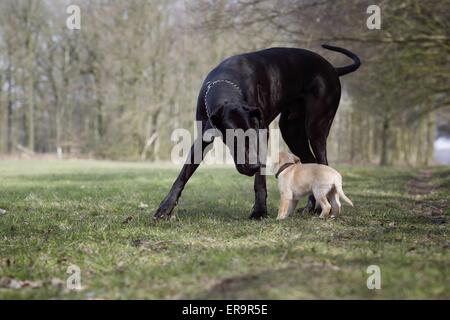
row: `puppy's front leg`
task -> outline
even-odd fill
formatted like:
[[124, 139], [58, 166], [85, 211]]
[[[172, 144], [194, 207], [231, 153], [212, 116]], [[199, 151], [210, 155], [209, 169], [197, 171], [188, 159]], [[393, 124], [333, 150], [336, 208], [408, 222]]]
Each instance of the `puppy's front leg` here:
[[281, 197], [280, 202], [279, 210], [278, 213], [277, 220], [282, 220], [286, 218], [292, 213], [296, 206], [298, 202], [298, 200], [292, 200], [285, 198]]

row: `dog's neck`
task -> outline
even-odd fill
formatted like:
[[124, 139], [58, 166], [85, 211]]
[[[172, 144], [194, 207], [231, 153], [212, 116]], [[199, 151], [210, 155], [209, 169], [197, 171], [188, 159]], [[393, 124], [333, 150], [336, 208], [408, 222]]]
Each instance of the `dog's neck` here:
[[297, 164], [298, 162], [298, 161], [296, 162], [288, 162], [282, 165], [278, 170], [275, 175], [276, 179], [278, 179], [279, 175], [285, 170], [291, 166]]

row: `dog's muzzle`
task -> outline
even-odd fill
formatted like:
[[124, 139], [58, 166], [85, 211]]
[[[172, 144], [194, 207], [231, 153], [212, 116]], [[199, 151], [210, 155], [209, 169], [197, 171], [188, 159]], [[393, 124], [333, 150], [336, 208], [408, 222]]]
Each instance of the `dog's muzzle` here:
[[236, 168], [240, 174], [243, 174], [247, 176], [254, 176], [260, 169], [261, 165], [259, 164], [243, 164], [239, 165], [236, 165]]

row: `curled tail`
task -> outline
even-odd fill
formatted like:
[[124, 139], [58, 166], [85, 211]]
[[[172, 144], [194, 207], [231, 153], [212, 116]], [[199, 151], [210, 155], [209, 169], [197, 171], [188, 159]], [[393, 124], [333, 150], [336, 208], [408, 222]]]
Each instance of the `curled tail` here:
[[323, 44], [322, 47], [328, 50], [335, 51], [341, 53], [345, 55], [353, 60], [353, 64], [347, 66], [341, 67], [335, 67], [336, 70], [339, 76], [342, 76], [355, 71], [360, 67], [361, 63], [361, 62], [358, 56], [350, 51], [346, 49], [329, 45]]
[[341, 198], [348, 204], [353, 207], [354, 206], [351, 200], [345, 195], [343, 191], [342, 186], [341, 184], [335, 184], [336, 190]]

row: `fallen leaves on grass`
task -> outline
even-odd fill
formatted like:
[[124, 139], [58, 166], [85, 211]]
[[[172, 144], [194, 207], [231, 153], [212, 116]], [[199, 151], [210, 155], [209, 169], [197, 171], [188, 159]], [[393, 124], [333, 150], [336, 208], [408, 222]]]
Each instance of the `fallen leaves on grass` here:
[[19, 289], [27, 287], [35, 289], [35, 288], [39, 288], [43, 286], [43, 282], [41, 281], [20, 280], [9, 277], [4, 277], [0, 278], [0, 288], [17, 289]]
[[142, 202], [140, 202], [139, 207], [138, 205], [139, 209], [146, 209], [150, 206], [149, 205]]
[[131, 216], [129, 216], [125, 218], [122, 222], [122, 224], [127, 224], [134, 218]]
[[14, 262], [14, 260], [10, 258], [0, 258], [0, 267], [6, 266], [4, 267], [10, 267]]
[[50, 286], [55, 287], [59, 289], [63, 289], [67, 283], [65, 281], [58, 278], [53, 278], [50, 280], [44, 281], [38, 280], [34, 281], [30, 280], [21, 280], [10, 277], [0, 277], [0, 288], [13, 289], [18, 289], [27, 288], [36, 289], [41, 288], [45, 286]]
[[58, 278], [52, 278], [50, 281], [51, 286], [56, 287], [61, 289], [62, 288], [66, 285], [66, 282]]

